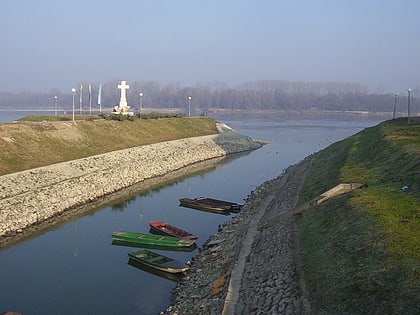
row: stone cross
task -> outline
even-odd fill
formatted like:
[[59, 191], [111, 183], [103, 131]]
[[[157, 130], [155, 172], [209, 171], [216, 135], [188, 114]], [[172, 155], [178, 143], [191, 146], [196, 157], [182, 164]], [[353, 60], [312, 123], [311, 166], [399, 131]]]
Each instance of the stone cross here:
[[121, 90], [121, 96], [119, 106], [120, 110], [121, 108], [125, 108], [129, 105], [127, 105], [126, 96], [126, 90], [129, 89], [129, 85], [126, 84], [126, 81], [121, 81], [121, 84], [116, 87]]

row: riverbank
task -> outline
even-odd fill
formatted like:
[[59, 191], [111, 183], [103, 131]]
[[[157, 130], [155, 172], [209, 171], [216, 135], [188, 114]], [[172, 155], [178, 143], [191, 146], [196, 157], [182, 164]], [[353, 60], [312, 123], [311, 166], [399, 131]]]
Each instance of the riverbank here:
[[[252, 192], [241, 212], [230, 221], [219, 227], [219, 231], [208, 240], [199, 255], [194, 258], [185, 278], [173, 292], [173, 304], [160, 314], [313, 314], [317, 313], [334, 314], [418, 314], [420, 286], [419, 277], [419, 191], [420, 175], [418, 171], [420, 146], [418, 141], [420, 133], [420, 124], [407, 124], [405, 120], [397, 119], [372, 127], [332, 145], [289, 168], [280, 176], [265, 183]], [[341, 182], [361, 182], [369, 184], [348, 194], [338, 196], [320, 205], [309, 206], [309, 202]]]
[[281, 176], [266, 182], [251, 193], [239, 214], [231, 220], [220, 226], [218, 232], [207, 241], [202, 250], [193, 260], [191, 268], [186, 277], [173, 291], [173, 304], [160, 314], [311, 314], [311, 308], [308, 300], [299, 257], [299, 240], [295, 213], [299, 191], [314, 158], [313, 154], [295, 165], [288, 168]]
[[64, 213], [69, 210], [143, 181], [147, 179], [159, 177], [192, 164], [227, 155], [259, 148], [261, 144], [237, 133], [224, 124], [216, 124], [220, 134], [163, 142], [116, 151], [29, 170], [5, 175], [0, 177], [0, 245], [3, 240], [24, 232], [32, 226]]

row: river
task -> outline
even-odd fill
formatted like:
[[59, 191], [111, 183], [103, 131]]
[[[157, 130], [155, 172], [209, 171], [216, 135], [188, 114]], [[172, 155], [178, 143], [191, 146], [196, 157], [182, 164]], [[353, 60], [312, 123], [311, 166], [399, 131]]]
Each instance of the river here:
[[[154, 189], [124, 196], [119, 200], [99, 207], [79, 217], [63, 222], [17, 244], [0, 249], [0, 272], [1, 278], [0, 311], [14, 311], [26, 314], [103, 314], [156, 314], [170, 305], [170, 293], [176, 284], [173, 280], [150, 273], [128, 264], [128, 254], [133, 248], [111, 245], [111, 235], [113, 231], [122, 230], [142, 232], [149, 232], [148, 221], [163, 220], [192, 232], [199, 237], [197, 243], [199, 248], [212, 234], [217, 232], [218, 225], [230, 219], [231, 215], [225, 216], [179, 207], [178, 198], [206, 196], [242, 203], [249, 193], [264, 182], [277, 176], [286, 168], [314, 152], [321, 150], [330, 144], [380, 122], [384, 118], [355, 115], [321, 117], [300, 115], [225, 115], [214, 117], [226, 123], [240, 133], [270, 143], [255, 151], [232, 156], [219, 163], [217, 167], [174, 180]], [[198, 254], [198, 249], [191, 252], [155, 251], [184, 262]]]

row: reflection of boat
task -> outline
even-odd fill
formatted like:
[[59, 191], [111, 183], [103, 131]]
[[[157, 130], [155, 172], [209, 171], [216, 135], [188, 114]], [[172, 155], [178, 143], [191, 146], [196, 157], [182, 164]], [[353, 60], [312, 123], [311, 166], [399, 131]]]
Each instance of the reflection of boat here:
[[187, 198], [183, 198], [179, 199], [180, 203], [180, 206], [192, 208], [202, 210], [220, 213], [224, 213], [237, 212], [241, 209], [242, 206], [236, 203], [220, 200], [209, 198], [202, 197], [193, 199]]
[[133, 243], [143, 245], [148, 245], [170, 247], [176, 248], [181, 247], [188, 247], [192, 246], [195, 242], [195, 240], [187, 240], [174, 237], [150, 234], [131, 232], [118, 231], [113, 233], [112, 232], [112, 236], [113, 240], [117, 240], [122, 242]]
[[165, 222], [159, 221], [150, 221], [149, 224], [151, 228], [151, 231], [160, 234], [176, 237], [184, 239], [189, 239], [193, 240], [198, 238], [194, 235], [184, 230], [177, 227], [171, 225]]
[[113, 239], [115, 240], [112, 240], [112, 245], [118, 246], [122, 246], [136, 248], [143, 248], [161, 250], [174, 251], [191, 252], [197, 249], [197, 245], [194, 243], [193, 245], [186, 247], [175, 247], [171, 246], [153, 245], [143, 244], [124, 241], [117, 240]]
[[139, 250], [128, 253], [130, 259], [149, 267], [158, 270], [165, 272], [174, 273], [181, 273], [187, 271], [189, 267], [182, 263], [173, 259], [147, 250]]
[[130, 258], [127, 264], [131, 266], [141, 270], [160, 277], [169, 280], [176, 282], [178, 282], [182, 280], [182, 275], [180, 274], [164, 272], [145, 265], [138, 262]]

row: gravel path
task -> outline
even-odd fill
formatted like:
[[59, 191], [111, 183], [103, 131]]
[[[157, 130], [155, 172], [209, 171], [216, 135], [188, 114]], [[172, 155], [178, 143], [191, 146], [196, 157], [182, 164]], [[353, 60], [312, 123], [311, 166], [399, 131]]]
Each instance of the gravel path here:
[[304, 278], [299, 259], [299, 233], [296, 222], [296, 205], [299, 191], [313, 160], [313, 155], [295, 165], [289, 167], [284, 174], [265, 183], [252, 192], [240, 213], [231, 220], [220, 226], [217, 234], [210, 237], [200, 254], [193, 259], [191, 268], [186, 277], [173, 291], [173, 305], [169, 306], [162, 314], [282, 314], [312, 314], [306, 294]]

